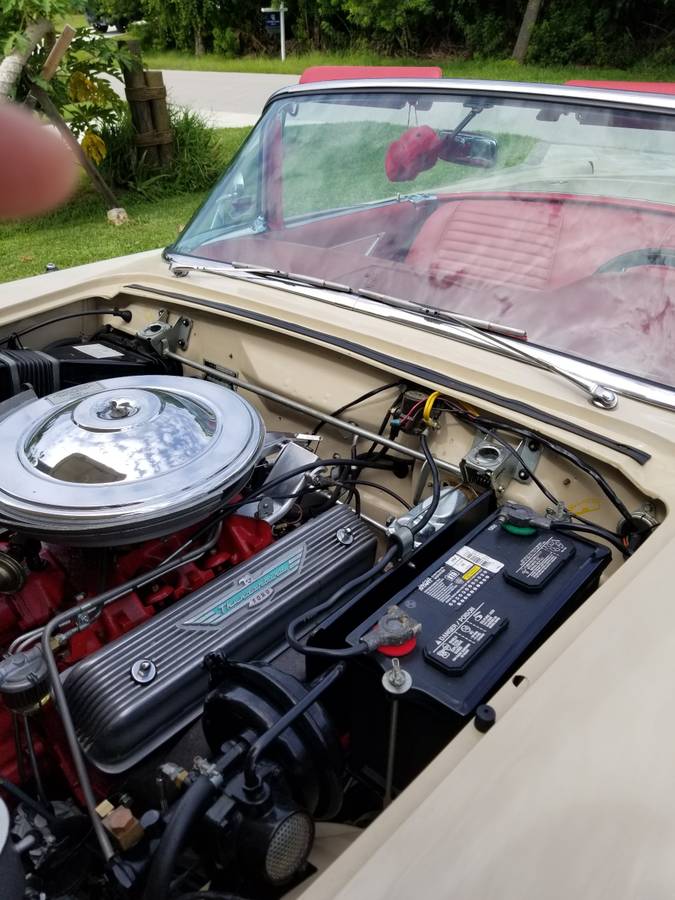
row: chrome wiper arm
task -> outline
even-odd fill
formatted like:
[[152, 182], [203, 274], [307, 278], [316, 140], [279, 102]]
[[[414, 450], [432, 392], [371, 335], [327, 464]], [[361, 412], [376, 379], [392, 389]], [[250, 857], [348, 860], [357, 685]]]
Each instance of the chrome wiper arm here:
[[238, 263], [228, 263], [226, 267], [216, 267], [198, 264], [180, 263], [170, 260], [169, 268], [177, 277], [186, 276], [191, 270], [238, 280], [243, 280], [251, 276], [275, 279], [283, 282], [313, 287], [357, 296], [410, 312], [422, 317], [468, 329], [492, 345], [506, 351], [507, 355], [520, 357], [527, 362], [561, 377], [574, 384], [585, 392], [593, 405], [606, 410], [614, 409], [618, 403], [617, 394], [607, 386], [578, 375], [547, 360], [542, 359], [510, 341], [504, 340], [496, 335], [523, 340], [528, 336], [524, 331], [488, 321], [449, 312], [365, 289], [354, 289], [347, 285], [318, 278], [286, 272], [269, 267], [263, 267]]
[[617, 394], [609, 387], [578, 375], [547, 360], [542, 359], [510, 341], [502, 340], [496, 335], [523, 340], [528, 339], [525, 331], [496, 323], [442, 310], [372, 291], [360, 289], [353, 292], [359, 296], [412, 312], [431, 319], [471, 330], [488, 342], [506, 351], [508, 355], [520, 357], [526, 361], [563, 378], [581, 388], [589, 397], [592, 404], [600, 408], [608, 410], [614, 409], [618, 403]]
[[353, 293], [361, 297], [379, 302], [423, 316], [437, 321], [474, 328], [482, 332], [494, 333], [520, 340], [527, 340], [527, 334], [525, 330], [478, 318], [458, 313], [448, 312], [416, 302], [406, 300], [389, 295], [365, 289], [353, 289]]
[[170, 260], [169, 267], [173, 274], [178, 277], [184, 277], [191, 271], [217, 275], [224, 277], [244, 279], [250, 276], [277, 279], [284, 282], [320, 288], [345, 293], [354, 293], [352, 289], [347, 285], [340, 283], [263, 266], [259, 266], [233, 261], [222, 267], [217, 267], [198, 264], [188, 264], [180, 263]]
[[517, 339], [526, 340], [528, 336], [524, 330], [461, 314], [447, 313], [437, 309], [370, 290], [353, 288], [346, 284], [282, 270], [235, 261], [227, 262], [227, 268], [200, 265], [170, 263], [171, 271], [177, 276], [187, 275], [188, 271], [196, 271], [220, 275], [224, 277], [245, 277], [249, 276], [266, 277], [300, 285], [304, 285], [352, 295], [381, 302], [393, 307], [408, 310], [416, 314], [439, 321], [446, 321], [450, 324], [461, 324], [474, 327], [481, 331], [490, 332]]

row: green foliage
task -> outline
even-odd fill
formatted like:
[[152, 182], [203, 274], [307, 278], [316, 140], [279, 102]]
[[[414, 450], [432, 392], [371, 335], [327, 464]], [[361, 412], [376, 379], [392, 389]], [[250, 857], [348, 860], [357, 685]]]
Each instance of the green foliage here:
[[132, 22], [142, 19], [143, 13], [139, 0], [98, 0], [96, 7], [105, 17], [108, 22], [125, 26]]
[[149, 199], [153, 199], [177, 193], [200, 191], [212, 186], [223, 170], [227, 160], [231, 155], [233, 142], [237, 144], [250, 129], [227, 129], [227, 139], [221, 138], [218, 133], [209, 127], [199, 115], [189, 110], [170, 107], [170, 116], [175, 139], [173, 164], [169, 169], [158, 173], [156, 169], [149, 166], [144, 156], [136, 152], [133, 129], [128, 114], [112, 124], [102, 128], [100, 133], [108, 149], [108, 153], [100, 168], [105, 178], [115, 185], [135, 192]]
[[24, 32], [30, 24], [43, 19], [51, 21], [64, 15], [78, 5], [81, 0], [0, 0], [0, 46], [3, 55], [7, 55], [17, 46], [20, 50], [25, 42]]
[[632, 17], [631, 4], [620, 3], [609, 6], [589, 4], [584, 0], [552, 0], [546, 15], [535, 30], [530, 46], [529, 57], [532, 61], [563, 65], [572, 63], [626, 66], [633, 64], [645, 51], [647, 44], [635, 41], [631, 28], [631, 23], [642, 30], [643, 25]]
[[[527, 0], [286, 0], [288, 49], [306, 53], [316, 50], [377, 52], [411, 56], [443, 54], [447, 56], [508, 57], [512, 51]], [[675, 41], [675, 1], [669, 0], [545, 0], [532, 40], [529, 61], [546, 64], [596, 64], [626, 66], [654, 56], [666, 63]], [[141, 0], [155, 49], [176, 49], [198, 54], [212, 52], [226, 56], [278, 52], [278, 39], [265, 33], [259, 0]]]
[[[119, 118], [125, 105], [115, 93], [105, 75], [121, 78], [123, 66], [131, 61], [125, 44], [94, 35], [88, 28], [80, 28], [51, 81], [42, 85], [49, 93], [57, 108], [77, 136], [81, 136], [88, 130], [99, 131], [104, 124], [109, 126]], [[29, 91], [31, 78], [40, 84], [39, 74], [49, 52], [49, 45], [43, 44], [32, 55], [20, 86], [18, 99], [22, 99]]]
[[[40, 75], [55, 38], [54, 25], [45, 38], [39, 42], [30, 55], [15, 90], [16, 99], [20, 102], [26, 98], [33, 82], [49, 93], [53, 102], [76, 136], [85, 138], [84, 147], [98, 163], [106, 151], [96, 134], [104, 125], [110, 127], [120, 115], [123, 105], [103, 75], [122, 77], [122, 68], [130, 59], [127, 48], [122, 44], [91, 34], [89, 28], [79, 28], [51, 81], [47, 82]], [[83, 8], [81, 0], [0, 0], [0, 33], [5, 55], [16, 49], [26, 53], [34, 42], [27, 39], [32, 27], [42, 21], [52, 22], [62, 20], [71, 13]]]
[[213, 29], [213, 52], [229, 58], [233, 58], [238, 54], [239, 48], [239, 33], [234, 29], [229, 27], [223, 28], [217, 25]]

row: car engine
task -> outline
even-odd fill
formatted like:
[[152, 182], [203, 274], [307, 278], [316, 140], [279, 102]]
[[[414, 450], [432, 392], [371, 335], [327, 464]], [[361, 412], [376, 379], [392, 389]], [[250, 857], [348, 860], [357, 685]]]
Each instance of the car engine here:
[[[379, 433], [391, 445], [324, 459], [318, 455], [319, 434], [269, 432], [255, 406], [213, 369], [188, 378], [161, 339], [169, 327], [163, 318], [134, 336], [108, 326], [87, 340], [70, 338], [34, 351], [16, 347], [0, 352], [0, 648], [0, 872], [4, 898], [188, 898], [208, 884], [210, 897], [276, 898], [302, 883], [314, 872], [310, 858], [317, 822], [330, 821], [365, 827], [468, 723], [485, 732], [495, 723], [487, 698], [556, 627], [594, 591], [614, 552], [629, 553], [646, 534], [631, 521], [622, 535], [584, 534], [557, 510], [545, 515], [499, 497], [510, 478], [531, 478], [542, 448], [531, 434], [516, 449], [478, 428], [476, 443], [458, 467], [458, 485], [442, 485], [425, 437], [441, 415], [433, 393], [403, 383]], [[377, 523], [361, 513], [356, 484], [364, 469], [405, 478], [420, 457], [432, 482], [405, 514]]]

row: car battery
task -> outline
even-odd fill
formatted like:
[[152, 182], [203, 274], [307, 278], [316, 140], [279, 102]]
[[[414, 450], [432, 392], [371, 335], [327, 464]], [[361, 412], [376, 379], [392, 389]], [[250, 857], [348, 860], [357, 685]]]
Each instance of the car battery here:
[[[397, 752], [394, 786], [398, 791], [411, 781], [467, 722], [487, 699], [597, 586], [601, 574], [611, 559], [610, 551], [596, 543], [556, 530], [514, 529], [500, 521], [498, 511], [493, 511], [469, 532], [443, 547], [436, 544], [437, 555], [394, 593], [382, 592], [387, 578], [373, 584], [350, 603], [342, 640], [354, 648], [394, 605], [422, 625], [416, 637], [405, 645], [385, 647], [355, 660], [348, 675], [351, 680], [349, 709], [342, 710], [345, 730], [349, 732], [353, 764], [382, 784], [387, 759], [392, 696], [385, 691], [381, 678], [396, 656], [411, 682], [409, 689], [398, 697], [398, 746], [406, 750]], [[366, 615], [355, 628], [354, 613], [360, 607]], [[330, 627], [334, 640], [340, 623], [338, 614]]]
[[600, 575], [612, 557], [608, 548], [570, 534], [538, 529], [513, 529], [501, 523], [498, 511], [409, 583], [347, 636], [347, 643], [354, 647], [391, 607], [395, 605], [421, 624], [421, 631], [409, 645], [398, 648], [385, 647], [375, 654], [382, 668], [390, 668], [392, 655], [398, 655], [413, 681], [411, 689], [462, 717], [470, 715], [563, 611], [568, 612], [597, 586]]

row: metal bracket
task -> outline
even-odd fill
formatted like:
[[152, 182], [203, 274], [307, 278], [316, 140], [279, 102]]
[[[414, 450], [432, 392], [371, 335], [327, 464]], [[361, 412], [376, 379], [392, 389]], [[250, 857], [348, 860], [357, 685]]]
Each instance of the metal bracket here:
[[157, 321], [146, 326], [137, 333], [138, 337], [149, 342], [160, 355], [164, 355], [167, 351], [174, 353], [178, 350], [186, 350], [189, 344], [189, 340], [193, 325], [192, 320], [182, 315], [177, 318], [173, 324], [169, 324], [169, 318], [168, 311], [162, 307], [158, 312], [158, 317]]
[[527, 438], [522, 440], [515, 450], [522, 459], [524, 466], [519, 460], [502, 442], [496, 440], [489, 435], [481, 436], [477, 437], [471, 449], [462, 461], [462, 471], [466, 481], [486, 487], [491, 486], [497, 494], [503, 494], [509, 483], [514, 479], [526, 485], [531, 479], [529, 473], [535, 470], [541, 455], [541, 446], [536, 440]]

